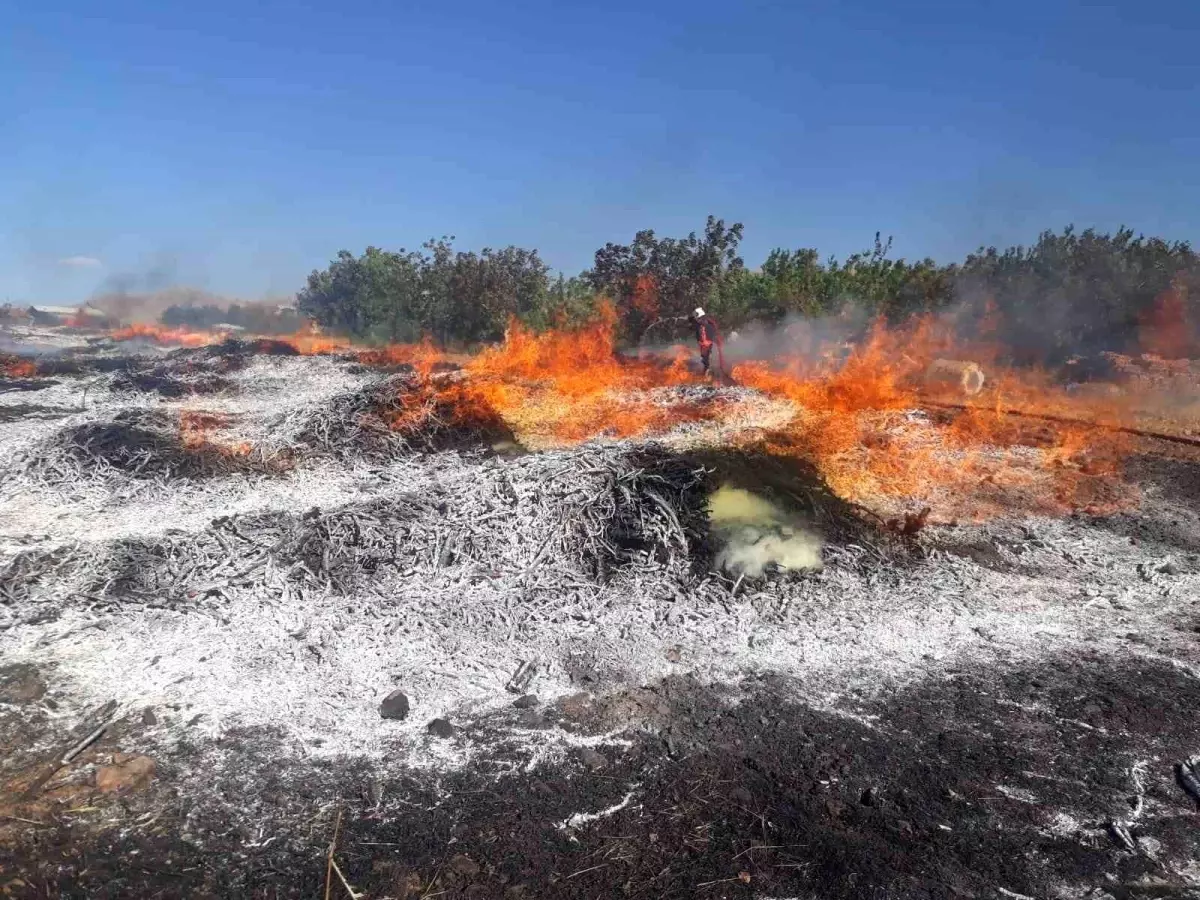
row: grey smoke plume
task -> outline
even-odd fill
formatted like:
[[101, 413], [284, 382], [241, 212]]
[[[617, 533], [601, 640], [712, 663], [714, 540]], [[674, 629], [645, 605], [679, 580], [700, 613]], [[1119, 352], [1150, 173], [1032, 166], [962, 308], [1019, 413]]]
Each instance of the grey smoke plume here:
[[168, 288], [175, 279], [177, 268], [175, 257], [160, 253], [143, 271], [115, 273], [105, 278], [90, 301], [91, 305], [124, 322], [153, 320], [169, 305], [187, 301], [178, 296], [180, 292], [200, 294], [204, 293], [193, 289], [175, 288], [168, 292]]
[[752, 322], [741, 328], [725, 333], [724, 354], [727, 366], [749, 361], [769, 361], [799, 358], [814, 361], [831, 352], [836, 352], [845, 345], [860, 340], [870, 324], [870, 318], [862, 308], [848, 307], [838, 315], [810, 318], [793, 313], [778, 323]]

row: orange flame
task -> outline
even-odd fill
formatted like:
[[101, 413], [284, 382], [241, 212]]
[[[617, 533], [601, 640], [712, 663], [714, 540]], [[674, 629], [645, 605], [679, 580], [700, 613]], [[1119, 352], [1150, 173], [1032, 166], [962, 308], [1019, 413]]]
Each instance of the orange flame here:
[[431, 340], [427, 339], [420, 344], [395, 344], [359, 351], [357, 355], [360, 362], [366, 365], [380, 367], [411, 365], [422, 378], [428, 378], [437, 364], [445, 360], [445, 355], [435, 347]]
[[187, 449], [195, 451], [215, 451], [230, 457], [247, 457], [253, 450], [253, 446], [248, 442], [241, 442], [234, 444], [212, 441], [212, 433], [229, 427], [231, 420], [228, 415], [197, 410], [185, 410], [180, 414], [179, 431], [181, 445]]
[[[1012, 406], [1033, 414], [1111, 424], [1121, 422], [1124, 411], [1113, 398], [1085, 400], [1070, 396], [1043, 373], [1002, 371], [989, 362], [990, 389], [965, 406], [952, 385], [926, 383], [923, 373], [940, 356], [994, 360], [999, 350], [983, 340], [966, 347], [937, 322], [927, 318], [895, 330], [876, 323], [862, 343], [845, 354], [835, 347], [811, 348], [772, 363], [744, 363], [734, 369], [735, 382], [790, 405], [794, 413], [789, 425], [764, 435], [750, 426], [732, 440], [808, 462], [842, 498], [887, 512], [921, 503], [936, 506], [931, 520], [981, 519], [1016, 510], [1049, 514], [1079, 509], [1105, 513], [1134, 501], [1118, 477], [1129, 439], [1084, 422], [1015, 419], [1006, 413]], [[615, 341], [616, 311], [603, 304], [594, 320], [581, 327], [536, 333], [513, 321], [502, 344], [470, 358], [461, 373], [445, 377], [432, 372], [441, 355], [427, 343], [360, 352], [359, 358], [372, 365], [415, 364], [421, 384], [402, 404], [391, 425], [402, 430], [418, 428], [436, 405], [440, 420], [463, 425], [486, 424], [499, 415], [520, 439], [531, 446], [567, 445], [595, 439], [658, 435], [688, 421], [724, 420], [732, 405], [721, 400], [700, 404], [665, 400], [659, 389], [701, 382], [687, 367], [692, 354], [682, 347], [671, 356], [621, 356]], [[933, 403], [933, 415], [918, 412]]]
[[169, 328], [154, 324], [136, 323], [110, 332], [109, 337], [117, 341], [143, 339], [162, 345], [174, 345], [188, 347], [197, 347], [215, 343], [221, 339], [220, 335], [209, 332], [196, 332], [181, 328]]
[[0, 376], [11, 378], [27, 378], [35, 376], [37, 372], [36, 365], [34, 361], [10, 355], [0, 355]]
[[[215, 331], [193, 330], [184, 327], [174, 328], [148, 323], [137, 323], [108, 332], [108, 336], [115, 341], [142, 339], [166, 346], [199, 347], [220, 343], [232, 335], [227, 331]], [[265, 341], [275, 341], [289, 346], [301, 355], [318, 355], [351, 350], [351, 342], [344, 338], [322, 335], [310, 325], [301, 329], [294, 334], [276, 338], [260, 338]]]
[[485, 350], [469, 362], [465, 370], [491, 406], [502, 414], [518, 432], [546, 444], [569, 444], [595, 437], [631, 437], [658, 432], [685, 421], [709, 418], [714, 412], [693, 406], [669, 405], [645, 394], [654, 388], [683, 384], [698, 380], [686, 370], [686, 356], [676, 356], [669, 365], [659, 358], [625, 358], [617, 354], [615, 332], [618, 317], [612, 305], [604, 302], [591, 322], [575, 329], [555, 329], [538, 335], [515, 321], [510, 324], [502, 345]]
[[[1114, 402], [1084, 401], [1071, 397], [1038, 371], [1007, 372], [989, 365], [990, 390], [968, 404], [947, 385], [924, 383], [923, 374], [940, 352], [968, 355], [928, 319], [894, 331], [877, 324], [865, 342], [839, 365], [826, 361], [813, 367], [797, 359], [781, 369], [751, 363], [735, 368], [736, 381], [793, 401], [799, 410], [790, 427], [766, 440], [769, 451], [800, 457], [813, 464], [837, 494], [850, 501], [890, 511], [903, 506], [934, 505], [933, 521], [989, 518], [1015, 509], [1052, 515], [1078, 509], [1107, 513], [1133, 501], [1133, 494], [1118, 482], [1119, 464], [1129, 445], [1128, 437], [1097, 426], [1120, 423], [1123, 410]], [[1014, 418], [1007, 413], [1013, 408], [1032, 415], [1080, 421]], [[990, 347], [973, 347], [975, 357], [996, 357]], [[932, 404], [935, 416], [914, 413]]]
[[[1099, 426], [1129, 424], [1135, 398], [1126, 387], [1107, 392], [1069, 392], [1045, 371], [1001, 369], [1002, 348], [995, 343], [997, 312], [991, 307], [972, 342], [958, 339], [947, 324], [928, 317], [894, 329], [877, 322], [858, 345], [799, 346], [775, 360], [736, 365], [733, 380], [782, 408], [784, 425], [765, 432], [737, 416], [732, 394], [692, 402], [669, 389], [703, 383], [691, 369], [695, 350], [680, 347], [670, 354], [622, 355], [616, 341], [617, 313], [611, 304], [602, 304], [593, 320], [580, 327], [536, 333], [514, 320], [501, 343], [465, 360], [461, 372], [440, 371], [450, 360], [429, 342], [364, 349], [308, 329], [284, 339], [300, 353], [348, 352], [367, 366], [411, 365], [417, 373], [415, 387], [405, 393], [388, 424], [400, 431], [420, 430], [432, 418], [449, 427], [492, 429], [500, 420], [529, 447], [569, 445], [592, 439], [660, 435], [686, 422], [712, 421], [726, 439], [812, 465], [837, 495], [886, 514], [931, 505], [931, 521], [978, 520], [1014, 512], [1057, 514], [1077, 510], [1105, 513], [1136, 502], [1136, 493], [1121, 482], [1121, 462], [1131, 450], [1130, 438]], [[971, 360], [987, 369], [986, 390], [967, 399], [954, 383], [930, 381], [927, 374], [934, 360]], [[215, 423], [195, 421], [180, 425], [186, 440], [202, 440]]]

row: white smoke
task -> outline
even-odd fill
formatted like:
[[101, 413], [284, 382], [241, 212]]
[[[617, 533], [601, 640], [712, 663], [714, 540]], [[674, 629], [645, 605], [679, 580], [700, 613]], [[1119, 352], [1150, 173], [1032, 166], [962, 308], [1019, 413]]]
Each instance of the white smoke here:
[[797, 517], [786, 512], [762, 497], [742, 489], [722, 485], [709, 499], [709, 519], [712, 532], [720, 544], [716, 562], [717, 566], [732, 574], [759, 578], [770, 568], [786, 570], [813, 570], [822, 568], [820, 539]]

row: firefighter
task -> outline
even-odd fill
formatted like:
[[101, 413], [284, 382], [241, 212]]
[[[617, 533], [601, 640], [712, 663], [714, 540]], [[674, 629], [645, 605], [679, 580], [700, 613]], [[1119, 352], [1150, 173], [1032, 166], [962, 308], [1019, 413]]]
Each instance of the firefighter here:
[[694, 311], [692, 317], [696, 332], [704, 374], [710, 374], [710, 359], [713, 348], [717, 348], [719, 373], [720, 377], [725, 378], [725, 368], [723, 354], [723, 340], [715, 320], [706, 314], [703, 308], [697, 307]]

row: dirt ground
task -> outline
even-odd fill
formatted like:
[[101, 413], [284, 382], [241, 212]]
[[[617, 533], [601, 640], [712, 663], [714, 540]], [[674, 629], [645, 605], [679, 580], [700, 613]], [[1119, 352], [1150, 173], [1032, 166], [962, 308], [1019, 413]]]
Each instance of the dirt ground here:
[[[314, 462], [298, 470], [206, 471], [187, 482], [118, 474], [65, 486], [30, 481], [17, 462], [77, 427], [138, 410], [203, 409], [232, 415], [233, 438], [258, 440], [287, 416], [364, 382], [331, 360], [254, 360], [213, 394], [150, 394], [127, 379], [82, 408], [80, 374], [0, 385], [9, 478], [0, 501], [0, 785], [0, 896], [20, 897], [589, 898], [1200, 898], [1200, 817], [1177, 767], [1200, 751], [1200, 465], [1187, 450], [1145, 443], [1126, 463], [1125, 477], [1144, 493], [1140, 507], [1109, 517], [1028, 518], [928, 528], [906, 543], [828, 503], [797, 509], [824, 538], [822, 570], [722, 581], [683, 559], [644, 559], [634, 540], [608, 571], [584, 567], [552, 539], [560, 508], [543, 499], [556, 474], [575, 465], [561, 499], [606, 465], [624, 474], [626, 447], [586, 455], [442, 453], [383, 461]], [[297, 556], [315, 575], [237, 574], [251, 550], [213, 577], [188, 553], [280, 525], [281, 517], [324, 549]], [[344, 537], [310, 508], [338, 511], [360, 549], [337, 567]], [[359, 532], [374, 522], [398, 544], [386, 561]], [[397, 688], [407, 695], [405, 720], [382, 719], [380, 702]], [[721, 454], [677, 456], [663, 456], [717, 471]], [[528, 684], [505, 686], [520, 661], [537, 663]], [[508, 519], [472, 502], [508, 496]], [[539, 566], [568, 574], [538, 581]]]

